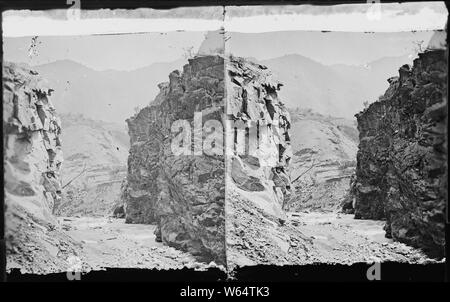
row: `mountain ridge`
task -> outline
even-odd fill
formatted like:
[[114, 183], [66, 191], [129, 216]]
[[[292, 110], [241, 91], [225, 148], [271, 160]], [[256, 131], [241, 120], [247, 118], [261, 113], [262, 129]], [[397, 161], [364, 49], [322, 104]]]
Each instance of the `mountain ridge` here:
[[[339, 117], [353, 118], [354, 114], [363, 109], [365, 102], [371, 103], [377, 100], [388, 86], [387, 78], [396, 75], [397, 70], [393, 67], [413, 62], [408, 56], [386, 57], [369, 63], [370, 69], [364, 66], [339, 64], [331, 65], [326, 65], [299, 54], [290, 54], [272, 59], [259, 61], [259, 63], [266, 65], [272, 70], [285, 85], [281, 95], [283, 101], [290, 108], [302, 107], [312, 109], [321, 114]], [[327, 89], [323, 89], [325, 81]]]
[[[370, 103], [375, 102], [388, 85], [386, 78], [395, 75], [396, 71], [392, 66], [398, 66], [404, 63], [410, 63], [408, 56], [386, 57], [370, 62], [365, 66], [340, 64], [326, 65], [300, 54], [292, 53], [283, 56], [265, 60], [251, 59], [269, 67], [284, 85], [284, 89], [280, 94], [282, 101], [290, 108], [302, 107], [311, 109], [321, 114], [339, 117], [352, 118], [354, 114], [363, 109], [365, 102]], [[186, 60], [180, 59], [169, 62], [157, 62], [134, 70], [124, 71], [111, 69], [99, 71], [69, 59], [60, 60], [32, 67], [45, 77], [55, 91], [55, 106], [59, 112], [64, 113], [74, 112], [82, 114], [87, 117], [107, 122], [118, 121], [125, 123], [126, 118], [152, 101], [158, 92], [158, 84], [169, 81], [167, 75], [176, 70], [181, 70]], [[325, 81], [327, 89], [323, 89]], [[129, 88], [121, 89], [122, 85]]]
[[[80, 113], [87, 117], [108, 122], [115, 122], [120, 121], [124, 123], [127, 117], [133, 114], [136, 108], [146, 106], [158, 92], [157, 84], [168, 80], [166, 75], [176, 69], [180, 69], [183, 65], [182, 59], [166, 63], [156, 63], [131, 71], [109, 70], [98, 71], [72, 60], [61, 60], [32, 67], [46, 78], [55, 91], [55, 107], [62, 113]], [[128, 89], [123, 89], [124, 85]]]

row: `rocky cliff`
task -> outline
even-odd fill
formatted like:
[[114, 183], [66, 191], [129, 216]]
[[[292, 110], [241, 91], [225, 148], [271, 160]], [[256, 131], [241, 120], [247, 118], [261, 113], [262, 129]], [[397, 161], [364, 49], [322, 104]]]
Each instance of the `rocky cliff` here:
[[[168, 245], [187, 251], [204, 261], [214, 261], [219, 264], [225, 264], [225, 215], [224, 211], [225, 195], [225, 165], [223, 152], [203, 153], [202, 140], [212, 129], [207, 123], [212, 120], [218, 122], [216, 133], [221, 141], [224, 133], [220, 131], [224, 109], [224, 61], [222, 56], [200, 56], [192, 59], [183, 67], [183, 72], [175, 71], [169, 74], [169, 82], [160, 84], [160, 92], [153, 102], [134, 116], [127, 120], [131, 144], [128, 161], [127, 185], [124, 194], [126, 206], [126, 223], [158, 223], [157, 237]], [[179, 144], [171, 145], [177, 141], [184, 145], [182, 152], [178, 152]]]
[[[264, 66], [252, 63], [241, 58], [231, 57], [224, 60], [222, 56], [202, 56], [189, 60], [182, 73], [172, 72], [169, 77], [170, 82], [159, 84], [161, 92], [152, 103], [128, 120], [131, 146], [128, 162], [128, 184], [124, 194], [126, 201], [126, 221], [130, 223], [157, 223], [159, 227], [158, 235], [162, 241], [172, 246], [188, 251], [202, 259], [225, 264], [225, 198], [227, 201], [227, 243], [246, 239], [234, 225], [240, 221], [244, 225], [251, 215], [244, 208], [250, 205], [262, 217], [268, 217], [276, 224], [283, 224], [286, 218], [281, 206], [291, 190], [287, 167], [291, 157], [289, 132], [290, 124], [289, 114], [276, 95], [281, 85]], [[173, 143], [191, 143], [180, 153], [173, 149]], [[225, 86], [227, 90], [227, 102], [225, 107]], [[254, 233], [247, 229], [249, 237]], [[273, 249], [276, 254], [280, 249]]]
[[229, 177], [228, 193], [234, 190], [243, 196], [250, 193], [254, 203], [275, 216], [283, 217], [282, 206], [286, 195], [290, 193], [290, 181], [287, 170], [292, 154], [289, 131], [291, 124], [290, 115], [283, 103], [278, 98], [277, 92], [283, 86], [265, 66], [253, 63], [241, 58], [231, 57], [226, 65], [227, 77], [227, 117], [226, 140], [227, 170]]
[[287, 169], [292, 156], [289, 131], [291, 124], [290, 115], [277, 95], [282, 85], [265, 66], [232, 56], [226, 63], [227, 81], [227, 116], [226, 141], [226, 161], [227, 165], [226, 188], [227, 259], [229, 266], [265, 263], [278, 264], [295, 262], [285, 248], [289, 246], [289, 230], [282, 229], [287, 217], [282, 208], [286, 197], [292, 191]]
[[60, 168], [63, 161], [61, 147], [61, 123], [56, 113], [50, 98], [52, 90], [46, 84], [35, 72], [26, 67], [6, 62], [3, 67], [3, 143], [4, 165], [5, 221], [5, 230], [6, 248], [8, 268], [18, 267], [27, 272], [40, 272], [66, 268], [65, 255], [69, 254], [76, 255], [74, 248], [75, 244], [70, 238], [58, 231], [59, 227], [55, 218], [52, 213], [55, 202], [59, 201], [61, 194]]
[[412, 68], [407, 65], [402, 66], [399, 71], [399, 76], [389, 79], [390, 86], [380, 100], [370, 105], [367, 109], [356, 115], [360, 134], [360, 141], [357, 158], [356, 181], [354, 187], [356, 201], [355, 208], [355, 218], [372, 219], [386, 219], [386, 236], [413, 246], [420, 247], [433, 256], [440, 257], [444, 255], [445, 234], [444, 230], [447, 186], [446, 174], [447, 168], [447, 125], [447, 63], [445, 50], [437, 49], [420, 53], [418, 58], [414, 60]]
[[[49, 98], [52, 91], [41, 79], [34, 75], [32, 71], [13, 64], [5, 64], [3, 71], [3, 89], [4, 93], [3, 112], [3, 125], [5, 180], [5, 195], [10, 200], [16, 200], [16, 196], [21, 197], [30, 197], [38, 202], [38, 208], [36, 212], [42, 219], [52, 220], [51, 211], [55, 202], [60, 198], [61, 189], [59, 171], [62, 161], [62, 156], [60, 136], [61, 132], [60, 121]], [[28, 204], [21, 202], [23, 207]], [[29, 206], [33, 207], [31, 201]]]

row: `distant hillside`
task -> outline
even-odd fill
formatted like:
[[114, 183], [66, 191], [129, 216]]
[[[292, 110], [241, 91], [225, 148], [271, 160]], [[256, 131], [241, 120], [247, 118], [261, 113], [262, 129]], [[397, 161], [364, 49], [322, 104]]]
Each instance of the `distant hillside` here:
[[301, 109], [290, 110], [292, 121], [290, 134], [293, 156], [289, 168], [292, 184], [294, 191], [286, 207], [292, 211], [300, 211], [308, 209], [317, 210], [337, 210], [340, 204], [347, 194], [350, 178], [354, 171], [356, 164], [356, 155], [358, 143], [358, 134], [355, 121], [343, 118], [339, 118], [322, 115], [309, 110]]
[[126, 175], [129, 140], [125, 123], [121, 124], [98, 121], [87, 118], [79, 114], [67, 114], [61, 115], [62, 129], [62, 145], [64, 161], [61, 167], [61, 178], [64, 186], [62, 202], [57, 207], [54, 213], [69, 216], [78, 214], [87, 215], [103, 215], [110, 214], [115, 201], [119, 198], [122, 181], [125, 179]]
[[351, 118], [362, 109], [366, 100], [370, 103], [377, 100], [378, 96], [382, 94], [388, 86], [386, 79], [397, 74], [397, 67], [413, 61], [406, 56], [382, 58], [365, 66], [335, 65], [327, 66], [305, 57], [297, 54], [292, 54], [259, 62], [268, 66], [278, 77], [284, 86], [280, 93], [283, 102], [289, 107], [293, 108], [297, 107], [310, 108], [322, 114]]
[[144, 107], [155, 97], [159, 90], [157, 84], [168, 81], [167, 74], [176, 69], [181, 69], [185, 62], [181, 59], [173, 62], [163, 63], [156, 63], [149, 66], [131, 71], [117, 71], [113, 70], [97, 71], [70, 60], [63, 60], [33, 67], [49, 82], [49, 86], [55, 90], [53, 99], [57, 110], [62, 113], [79, 113], [94, 119], [121, 123], [135, 113], [135, 107]]

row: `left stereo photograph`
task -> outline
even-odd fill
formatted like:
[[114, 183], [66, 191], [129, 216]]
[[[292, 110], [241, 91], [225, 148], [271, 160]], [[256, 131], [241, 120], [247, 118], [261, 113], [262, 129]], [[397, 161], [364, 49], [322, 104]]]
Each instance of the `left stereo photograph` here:
[[[191, 9], [116, 11], [93, 16], [87, 11], [82, 11], [80, 16], [98, 24], [120, 21], [128, 33], [85, 33], [83, 28], [75, 27], [72, 36], [70, 27], [61, 35], [16, 34], [14, 30], [4, 32], [3, 98], [5, 223], [7, 271], [19, 270], [23, 273], [42, 274], [68, 272], [84, 273], [109, 268], [170, 269], [188, 268], [198, 270], [225, 269], [225, 166], [223, 150], [219, 146], [223, 145], [222, 117], [224, 110], [224, 40], [220, 22], [224, 11], [220, 6]], [[4, 26], [20, 20], [44, 19], [47, 23], [62, 24], [79, 23], [59, 10], [41, 12], [5, 11]], [[171, 28], [180, 24], [186, 28], [177, 31]], [[150, 25], [152, 32], [138, 33]], [[130, 30], [126, 25], [136, 26]]]

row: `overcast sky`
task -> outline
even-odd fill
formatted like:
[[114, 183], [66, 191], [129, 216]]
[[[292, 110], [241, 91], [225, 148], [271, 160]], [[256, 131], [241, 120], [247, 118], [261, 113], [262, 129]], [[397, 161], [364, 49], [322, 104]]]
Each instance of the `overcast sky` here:
[[[236, 55], [266, 59], [294, 53], [300, 54], [325, 64], [341, 64], [360, 65], [387, 56], [409, 55], [415, 52], [416, 42], [424, 41], [425, 46], [432, 33], [425, 29], [443, 29], [447, 18], [447, 11], [443, 2], [425, 3], [382, 4], [378, 6], [362, 4], [325, 6], [300, 5], [296, 6], [283, 6], [227, 7], [225, 23], [222, 19], [223, 7], [203, 7], [160, 11], [147, 9], [82, 11], [79, 19], [69, 18], [66, 10], [38, 11], [7, 11], [3, 13], [4, 60], [38, 65], [62, 59], [70, 59], [97, 70], [113, 69], [120, 70], [131, 70], [158, 62], [174, 61], [182, 58], [190, 48], [197, 51], [207, 30], [216, 30], [224, 25], [230, 38], [227, 42], [227, 49]], [[28, 55], [33, 35], [38, 35], [34, 56]], [[111, 34], [111, 33], [147, 32], [140, 34]], [[107, 35], [91, 35], [94, 33], [110, 33]], [[333, 30], [326, 34], [320, 30]], [[377, 33], [363, 33], [369, 30]], [[411, 30], [420, 31], [414, 34]]]
[[[19, 38], [4, 38], [4, 59], [8, 61], [23, 62], [33, 66], [65, 59], [73, 60], [93, 69], [100, 70], [110, 69], [121, 70], [131, 70], [149, 65], [156, 62], [167, 62], [181, 59], [188, 52], [190, 47], [194, 52], [198, 49], [205, 36], [205, 32], [173, 32], [162, 34], [157, 33], [84, 36], [38, 37], [36, 45], [37, 54], [29, 57], [29, 49], [31, 42], [31, 37]], [[235, 55], [245, 57], [253, 57], [260, 60], [283, 56], [289, 54], [299, 54], [327, 65], [334, 64], [363, 65], [383, 57], [407, 55], [415, 55], [417, 48], [417, 42], [424, 41], [425, 46], [433, 32], [367, 33], [321, 32], [287, 31], [286, 32], [252, 33], [227, 33], [231, 37], [226, 44], [227, 50]]]
[[60, 60], [67, 59], [75, 61], [96, 70], [114, 69], [119, 70], [131, 70], [149, 65], [158, 62], [171, 62], [182, 58], [191, 46], [196, 51], [205, 37], [205, 32], [188, 32], [150, 33], [142, 34], [101, 35], [79, 36], [58, 36], [54, 37], [44, 36], [39, 36], [36, 45], [36, 55], [29, 57], [29, 48], [33, 37], [5, 38], [3, 43], [4, 59], [8, 61], [23, 62], [33, 66]]
[[3, 11], [3, 35], [9, 37], [14, 37], [40, 35], [84, 35], [96, 33], [124, 33], [174, 31], [178, 30], [197, 31], [216, 30], [223, 26], [227, 31], [236, 32], [258, 32], [300, 30], [310, 30], [353, 31], [362, 32], [367, 31], [388, 32], [418, 30], [428, 30], [443, 29], [447, 20], [447, 10], [443, 1], [436, 2], [390, 3], [331, 5], [300, 5], [278, 6], [226, 7], [225, 20], [223, 20], [223, 6], [212, 7], [181, 8], [169, 10], [140, 9], [134, 10], [100, 10], [92, 11], [80, 10], [20, 11]]
[[363, 32], [365, 31], [388, 32], [418, 30], [428, 30], [443, 29], [447, 20], [447, 10], [444, 2], [380, 3], [381, 1], [370, 1], [378, 3], [363, 4], [318, 5], [259, 6], [253, 7], [227, 7], [225, 22], [225, 27], [228, 31], [237, 32], [257, 32], [299, 30], [319, 30]]
[[226, 46], [227, 52], [243, 57], [253, 57], [259, 60], [263, 60], [290, 54], [298, 54], [302, 55], [326, 65], [336, 64], [357, 65], [363, 65], [381, 58], [386, 57], [410, 55], [415, 56], [418, 49], [417, 43], [423, 41], [423, 46], [427, 45], [434, 31], [415, 32], [371, 33], [345, 32], [292, 31], [286, 31], [284, 32], [252, 33], [229, 33], [230, 38], [227, 42]]

